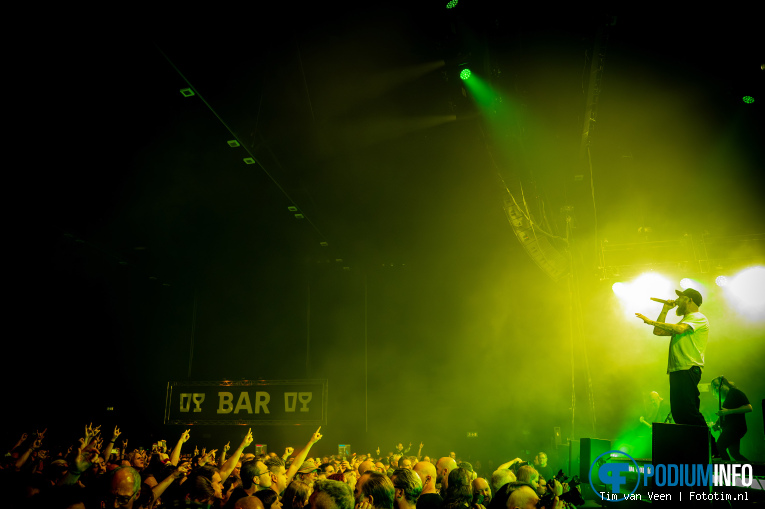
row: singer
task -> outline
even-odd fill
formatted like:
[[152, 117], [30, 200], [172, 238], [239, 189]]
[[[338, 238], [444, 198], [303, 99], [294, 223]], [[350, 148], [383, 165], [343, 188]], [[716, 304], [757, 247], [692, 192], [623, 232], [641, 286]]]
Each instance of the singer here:
[[[678, 296], [677, 300], [663, 301], [659, 299], [652, 299], [663, 303], [662, 311], [656, 321], [651, 320], [639, 313], [635, 315], [653, 328], [653, 334], [657, 336], [670, 336], [668, 364], [667, 372], [670, 378], [670, 407], [675, 423], [706, 426], [705, 419], [699, 410], [700, 402], [698, 386], [704, 365], [704, 354], [707, 343], [709, 328], [708, 319], [698, 310], [702, 302], [702, 295], [694, 289], [689, 288], [682, 292], [675, 290]], [[684, 317], [678, 324], [665, 323], [667, 312], [676, 306], [676, 315]]]

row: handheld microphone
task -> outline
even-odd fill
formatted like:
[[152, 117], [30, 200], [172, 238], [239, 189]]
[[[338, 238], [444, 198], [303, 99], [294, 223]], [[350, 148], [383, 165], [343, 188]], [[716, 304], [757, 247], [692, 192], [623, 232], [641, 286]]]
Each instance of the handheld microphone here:
[[663, 304], [667, 304], [672, 305], [674, 304], [674, 302], [670, 300], [666, 300], [652, 297], [650, 297], [650, 300], [657, 302], [659, 302]]

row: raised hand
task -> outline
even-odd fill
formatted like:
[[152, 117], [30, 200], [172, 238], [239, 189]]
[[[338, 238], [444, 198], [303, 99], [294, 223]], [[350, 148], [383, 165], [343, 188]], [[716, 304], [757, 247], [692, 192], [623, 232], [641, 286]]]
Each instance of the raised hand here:
[[189, 473], [190, 469], [190, 465], [187, 463], [183, 463], [174, 471], [172, 475], [173, 475], [175, 479], [179, 479], [180, 477], [184, 477]]
[[253, 439], [251, 428], [249, 428], [247, 433], [242, 442], [243, 447], [247, 447], [248, 446], [253, 442], [254, 438]]
[[120, 436], [121, 432], [118, 427], [118, 426], [115, 425], [114, 432], [113, 430], [112, 440], [115, 441]]
[[78, 448], [78, 453], [74, 460], [74, 470], [78, 471], [81, 473], [85, 471], [91, 467], [95, 458], [99, 456], [99, 451], [93, 447], [86, 444], [85, 446]]
[[127, 450], [128, 440], [126, 439], [125, 438], [122, 442], [124, 452], [125, 451]]
[[190, 429], [183, 432], [180, 438], [181, 443], [183, 443], [187, 442], [190, 438]]
[[289, 456], [288, 457], [292, 455], [294, 451], [294, 448], [290, 447], [286, 447], [285, 452], [285, 456]]
[[321, 425], [317, 430], [312, 436], [310, 441], [312, 444], [317, 442], [318, 441], [322, 438], [322, 435], [320, 433]]
[[230, 440], [228, 443], [224, 445], [223, 452], [226, 453], [229, 451], [230, 447]]
[[198, 456], [199, 455], [199, 451], [197, 446], [195, 446], [194, 452], [194, 456]]
[[422, 442], [421, 441], [419, 448], [422, 449], [424, 447], [424, 443]]

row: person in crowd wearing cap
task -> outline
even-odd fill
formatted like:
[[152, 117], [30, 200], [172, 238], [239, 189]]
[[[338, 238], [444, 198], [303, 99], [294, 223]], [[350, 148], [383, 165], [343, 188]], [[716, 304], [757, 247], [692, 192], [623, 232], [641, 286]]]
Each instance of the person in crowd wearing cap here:
[[[653, 334], [657, 336], [670, 336], [668, 364], [667, 372], [670, 378], [670, 405], [673, 418], [676, 423], [702, 426], [706, 426], [706, 422], [699, 410], [700, 404], [698, 385], [704, 365], [704, 354], [707, 343], [709, 328], [709, 320], [698, 310], [702, 302], [702, 295], [695, 289], [689, 288], [681, 292], [676, 290], [678, 298], [675, 300], [663, 301], [663, 307], [657, 320], [653, 321], [641, 314], [635, 313], [645, 323], [654, 327]], [[668, 311], [676, 306], [676, 316], [684, 317], [678, 324], [665, 323]]]
[[[317, 464], [310, 459], [306, 460], [307, 456], [313, 445], [321, 439], [323, 435], [320, 433], [321, 427], [321, 425], [312, 435], [308, 443], [296, 456], [285, 475], [287, 485], [295, 478], [300, 478], [300, 474], [307, 474], [302, 469], [304, 465], [308, 468], [310, 467], [306, 464], [310, 461], [314, 469], [318, 470]], [[310, 484], [312, 485], [317, 475], [313, 474], [313, 479]], [[307, 472], [308, 476], [310, 476], [311, 472]]]
[[719, 417], [718, 423], [722, 431], [717, 440], [717, 447], [722, 460], [729, 461], [728, 450], [735, 460], [740, 463], [748, 463], [749, 461], [740, 451], [740, 443], [747, 430], [745, 414], [754, 411], [746, 395], [723, 376], [713, 379], [710, 385], [713, 393], [718, 399], [721, 409], [716, 413]]
[[297, 471], [296, 479], [297, 479], [307, 484], [312, 487], [318, 476], [319, 469], [314, 460], [309, 459], [302, 463], [302, 464]]

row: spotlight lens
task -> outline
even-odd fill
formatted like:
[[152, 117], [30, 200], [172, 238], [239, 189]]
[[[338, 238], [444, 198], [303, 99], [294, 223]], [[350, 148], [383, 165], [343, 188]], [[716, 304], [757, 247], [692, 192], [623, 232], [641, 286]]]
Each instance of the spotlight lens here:
[[449, 9], [455, 8], [459, 0], [451, 0], [446, 4], [446, 8]]
[[680, 282], [680, 288], [684, 290], [689, 288], [692, 287], [693, 283], [689, 278], [683, 278]]
[[627, 288], [625, 284], [621, 282], [617, 282], [612, 285], [612, 289], [615, 294], [619, 296], [621, 296], [625, 294], [627, 290]]
[[463, 80], [467, 80], [471, 75], [471, 71], [468, 69], [463, 69], [460, 74], [460, 78]]
[[716, 277], [715, 282], [719, 287], [724, 287], [728, 284], [728, 279], [725, 275], [721, 275]]
[[748, 104], [750, 104], [754, 103], [754, 98], [751, 96], [744, 96], [743, 99], [744, 102]]

